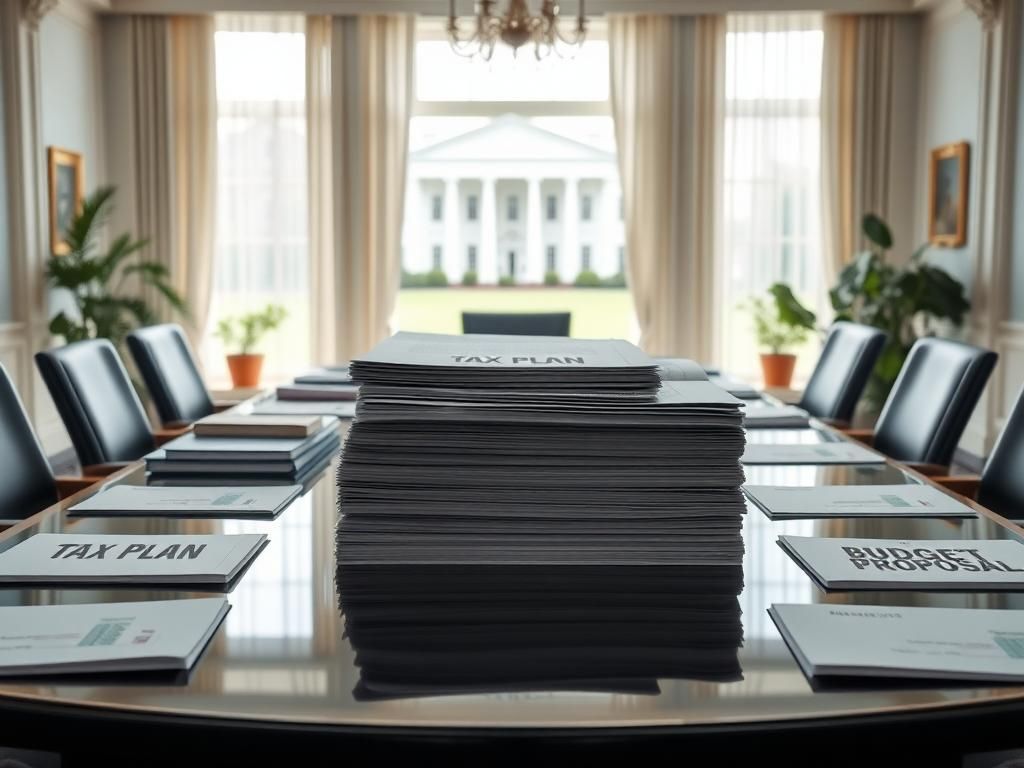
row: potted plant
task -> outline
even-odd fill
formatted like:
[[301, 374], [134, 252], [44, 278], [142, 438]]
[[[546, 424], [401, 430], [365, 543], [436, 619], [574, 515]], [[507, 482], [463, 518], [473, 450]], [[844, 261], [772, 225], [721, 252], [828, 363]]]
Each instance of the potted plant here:
[[[963, 285], [943, 269], [930, 264], [923, 259], [928, 244], [919, 247], [905, 264], [893, 264], [888, 261], [887, 252], [893, 245], [891, 230], [880, 217], [870, 213], [862, 219], [862, 231], [870, 247], [856, 256], [842, 271], [830, 293], [831, 304], [836, 313], [835, 320], [847, 320], [879, 328], [887, 332], [887, 341], [866, 388], [864, 399], [870, 415], [877, 413], [895, 382], [910, 349], [918, 338], [934, 333], [937, 323], [947, 322], [960, 327], [970, 306]], [[788, 297], [777, 297], [780, 309], [785, 318], [807, 312], [790, 293]]]
[[64, 235], [69, 248], [67, 254], [50, 256], [45, 263], [45, 275], [49, 286], [66, 290], [76, 310], [70, 314], [61, 309], [51, 320], [48, 327], [52, 335], [63, 336], [68, 343], [94, 338], [106, 338], [119, 348], [128, 334], [136, 327], [151, 324], [157, 320], [157, 313], [141, 296], [131, 293], [126, 282], [133, 274], [141, 286], [153, 289], [162, 296], [172, 310], [187, 316], [186, 303], [170, 284], [168, 268], [159, 262], [140, 260], [139, 253], [147, 243], [146, 239], [134, 240], [126, 233], [112, 239], [104, 252], [98, 252], [97, 234], [104, 226], [111, 212], [115, 187], [101, 187], [83, 200], [81, 210], [73, 219]]
[[226, 347], [235, 347], [240, 352], [225, 355], [234, 388], [251, 388], [258, 387], [264, 358], [263, 354], [253, 352], [266, 333], [279, 327], [288, 314], [282, 306], [270, 304], [261, 311], [222, 319], [218, 324], [216, 335]]
[[747, 305], [753, 319], [758, 346], [769, 351], [760, 354], [765, 387], [789, 388], [796, 362], [796, 355], [785, 350], [804, 343], [814, 329], [815, 315], [801, 307], [802, 314], [796, 315], [787, 312], [784, 308], [790, 306], [787, 302], [790, 298], [798, 306], [790, 288], [784, 284], [778, 283], [769, 288], [772, 300], [757, 297], [751, 298]]

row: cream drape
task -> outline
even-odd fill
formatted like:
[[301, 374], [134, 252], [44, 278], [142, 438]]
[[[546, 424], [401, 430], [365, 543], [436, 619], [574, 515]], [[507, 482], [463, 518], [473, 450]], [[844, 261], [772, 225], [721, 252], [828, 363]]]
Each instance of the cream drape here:
[[363, 353], [387, 335], [400, 280], [400, 255], [409, 123], [413, 93], [414, 17], [397, 15], [314, 18], [307, 20], [307, 123], [309, 127], [309, 169], [313, 354], [320, 363], [346, 360]]
[[821, 141], [822, 222], [824, 275], [828, 285], [832, 285], [842, 268], [864, 245], [860, 223], [865, 214], [875, 213], [888, 221], [890, 214], [890, 176], [892, 160], [894, 17], [873, 15], [858, 16], [826, 16], [824, 27], [824, 56], [822, 68]]
[[142, 257], [166, 265], [172, 283], [189, 304], [189, 318], [173, 315], [157, 292], [148, 289], [143, 295], [161, 318], [181, 321], [194, 345], [198, 345], [206, 323], [212, 283], [216, 177], [216, 120], [213, 19], [205, 16], [146, 16], [105, 18], [103, 28], [109, 180], [118, 187], [111, 232], [126, 231], [150, 241]]
[[198, 347], [206, 331], [213, 288], [217, 176], [216, 91], [214, 33], [214, 19], [210, 16], [171, 17], [169, 28], [172, 132], [174, 137], [172, 148], [173, 178], [173, 224], [172, 278], [175, 286], [188, 302], [191, 316], [185, 326], [194, 347]]
[[648, 353], [709, 360], [714, 348], [715, 266], [719, 215], [725, 28], [724, 17], [684, 17], [645, 15], [613, 15], [609, 17], [612, 104], [623, 193], [628, 280], [641, 330], [640, 344]]

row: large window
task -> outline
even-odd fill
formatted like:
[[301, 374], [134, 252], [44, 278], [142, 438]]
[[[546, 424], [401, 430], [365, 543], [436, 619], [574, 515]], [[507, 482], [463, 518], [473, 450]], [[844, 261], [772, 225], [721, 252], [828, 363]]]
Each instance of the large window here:
[[[574, 336], [636, 338], [631, 297], [617, 278], [625, 229], [617, 213], [621, 195], [610, 106], [608, 43], [602, 24], [596, 19], [586, 42], [571, 59], [554, 55], [538, 62], [530, 49], [513, 56], [508, 46], [498, 45], [490, 62], [454, 55], [444, 37], [444, 20], [424, 18], [419, 25], [416, 47], [416, 95], [411, 126], [408, 176], [403, 233], [403, 271], [410, 282], [399, 293], [395, 321], [401, 329], [458, 333], [462, 310], [505, 311], [570, 310]], [[431, 266], [433, 237], [444, 243], [447, 287], [412, 287]], [[614, 287], [574, 288], [579, 272], [588, 268]], [[466, 247], [474, 247], [473, 274], [466, 274]], [[445, 200], [439, 221], [433, 217], [435, 195]], [[473, 210], [474, 215], [453, 215], [449, 201], [458, 201], [457, 210]], [[583, 257], [583, 237], [588, 243], [587, 258]]]
[[[755, 376], [758, 357], [750, 315], [736, 308], [751, 296], [762, 295], [773, 282], [786, 281], [806, 304], [822, 310], [819, 181], [820, 88], [823, 39], [820, 14], [784, 14], [780, 15], [742, 15], [729, 17], [726, 47], [722, 288], [718, 305], [722, 334], [721, 364], [727, 369]], [[805, 373], [816, 356], [805, 353], [799, 357]]]
[[[220, 319], [261, 309], [270, 303], [283, 304], [290, 313], [284, 327], [267, 337], [258, 351], [266, 353], [264, 376], [270, 382], [284, 378], [308, 364], [309, 336], [308, 298], [309, 268], [307, 203], [305, 80], [305, 45], [302, 16], [231, 16], [218, 17], [215, 41], [218, 139], [216, 257], [210, 328], [215, 330]], [[214, 337], [204, 342], [203, 355], [207, 377], [214, 387], [230, 383], [223, 356], [226, 351]]]

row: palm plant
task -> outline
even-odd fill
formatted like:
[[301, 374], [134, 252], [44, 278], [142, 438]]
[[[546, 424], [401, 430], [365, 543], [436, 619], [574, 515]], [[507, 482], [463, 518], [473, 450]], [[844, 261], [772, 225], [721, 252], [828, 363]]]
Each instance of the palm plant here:
[[135, 240], [127, 233], [114, 238], [105, 252], [100, 252], [96, 237], [110, 216], [115, 189], [112, 185], [99, 188], [84, 200], [80, 211], [71, 222], [65, 235], [69, 250], [67, 254], [47, 258], [45, 274], [50, 286], [67, 290], [75, 304], [77, 318], [62, 310], [51, 319], [49, 326], [50, 334], [63, 336], [68, 343], [93, 338], [108, 338], [118, 347], [130, 331], [137, 327], [152, 324], [158, 317], [145, 299], [127, 292], [126, 281], [135, 274], [140, 284], [155, 289], [175, 311], [187, 316], [187, 307], [183, 299], [170, 284], [168, 267], [158, 262], [140, 260], [137, 255], [147, 244], [147, 239]]

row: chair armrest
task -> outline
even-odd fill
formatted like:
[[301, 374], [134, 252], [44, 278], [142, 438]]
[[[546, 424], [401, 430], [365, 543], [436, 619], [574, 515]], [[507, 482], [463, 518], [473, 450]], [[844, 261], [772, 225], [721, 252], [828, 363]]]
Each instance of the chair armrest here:
[[84, 489], [88, 488], [97, 483], [102, 482], [105, 478], [101, 476], [83, 476], [79, 477], [61, 476], [55, 477], [55, 482], [59, 499], [65, 499]]
[[191, 430], [191, 424], [185, 427], [157, 429], [153, 431], [154, 438], [157, 446], [160, 446], [174, 439], [183, 435]]
[[824, 418], [818, 418], [817, 420], [827, 425], [844, 432], [850, 430], [850, 424], [847, 420]]
[[961, 476], [935, 476], [931, 477], [932, 481], [955, 493], [970, 499], [976, 499], [980, 484], [980, 477], [975, 475], [965, 475]]
[[949, 472], [949, 467], [947, 466], [921, 462], [903, 462], [904, 465], [927, 477], [931, 477], [948, 476]]
[[214, 413], [220, 413], [230, 409], [236, 406], [244, 400], [215, 400], [213, 403]]
[[851, 428], [841, 430], [843, 434], [852, 439], [869, 446], [873, 446], [874, 434], [873, 429], [867, 428]]
[[82, 468], [82, 473], [83, 477], [97, 477], [104, 478], [119, 471], [132, 464], [134, 462], [113, 462], [102, 464], [90, 465]]

